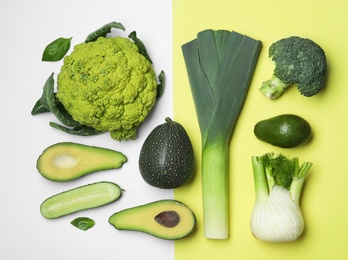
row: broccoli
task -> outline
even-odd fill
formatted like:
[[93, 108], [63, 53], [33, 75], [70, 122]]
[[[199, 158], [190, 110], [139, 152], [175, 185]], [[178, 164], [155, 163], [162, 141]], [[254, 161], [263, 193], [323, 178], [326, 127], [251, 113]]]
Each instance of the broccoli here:
[[292, 37], [284, 38], [270, 45], [269, 52], [269, 56], [275, 63], [275, 68], [271, 79], [262, 83], [260, 90], [265, 96], [272, 100], [276, 99], [291, 85], [297, 85], [297, 89], [303, 96], [310, 97], [317, 94], [322, 88], [324, 84], [326, 73], [326, 58], [325, 53], [321, 47], [310, 39], [303, 38], [296, 36], [290, 36]]
[[141, 122], [143, 122], [156, 101], [157, 89], [156, 76], [150, 61], [140, 54], [137, 45], [133, 43], [130, 39], [117, 36], [114, 38], [109, 38], [99, 37], [95, 42], [82, 43], [75, 46], [73, 52], [64, 58], [64, 63], [57, 78], [57, 92], [56, 96], [73, 119], [83, 125], [89, 126], [101, 132], [110, 132], [111, 137], [116, 140], [122, 140], [135, 139], [137, 130]]

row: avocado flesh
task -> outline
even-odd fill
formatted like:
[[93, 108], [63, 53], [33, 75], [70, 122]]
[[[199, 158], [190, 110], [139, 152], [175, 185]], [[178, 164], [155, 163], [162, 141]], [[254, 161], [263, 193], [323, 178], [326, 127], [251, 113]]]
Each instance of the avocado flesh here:
[[119, 152], [109, 149], [68, 142], [61, 142], [48, 147], [43, 152], [38, 158], [36, 167], [41, 175], [47, 179], [52, 181], [63, 182], [76, 179], [90, 173], [103, 170], [120, 168], [127, 160], [126, 156]]
[[[194, 214], [191, 209], [181, 202], [174, 200], [160, 200], [157, 201], [131, 208], [126, 209], [115, 213], [109, 218], [109, 223], [119, 230], [126, 230], [143, 232], [162, 239], [171, 240], [175, 240], [183, 238], [189, 235], [195, 227], [196, 223], [196, 219]], [[168, 214], [171, 216], [175, 215], [175, 220], [165, 221], [158, 220], [163, 216]]]

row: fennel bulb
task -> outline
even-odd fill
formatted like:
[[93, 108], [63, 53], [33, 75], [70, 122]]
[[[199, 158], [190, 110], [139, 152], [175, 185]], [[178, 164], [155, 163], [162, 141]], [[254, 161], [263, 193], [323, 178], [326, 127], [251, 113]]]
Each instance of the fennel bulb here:
[[299, 201], [303, 183], [312, 163], [306, 161], [299, 169], [299, 162], [298, 158], [289, 159], [281, 155], [275, 156], [271, 153], [258, 157], [253, 155], [252, 161], [254, 177], [255, 191], [255, 201], [250, 220], [250, 229], [253, 235], [258, 239], [263, 241], [276, 243], [285, 242], [290, 242], [296, 240], [302, 234], [305, 225], [302, 213], [300, 208]]

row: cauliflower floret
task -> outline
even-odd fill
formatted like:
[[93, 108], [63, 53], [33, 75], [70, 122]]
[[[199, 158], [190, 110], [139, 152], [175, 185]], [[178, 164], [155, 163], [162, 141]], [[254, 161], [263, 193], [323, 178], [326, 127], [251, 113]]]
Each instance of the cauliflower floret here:
[[81, 124], [92, 127], [97, 130], [103, 132], [110, 132], [111, 137], [116, 140], [122, 140], [135, 139], [138, 127], [144, 120], [156, 102], [157, 88], [156, 75], [150, 62], [140, 53], [138, 48], [130, 39], [121, 37], [109, 38], [100, 37], [94, 42], [83, 43], [75, 46], [74, 50], [70, 55], [65, 57], [63, 65], [57, 79], [58, 88], [57, 93], [57, 97], [72, 117]]

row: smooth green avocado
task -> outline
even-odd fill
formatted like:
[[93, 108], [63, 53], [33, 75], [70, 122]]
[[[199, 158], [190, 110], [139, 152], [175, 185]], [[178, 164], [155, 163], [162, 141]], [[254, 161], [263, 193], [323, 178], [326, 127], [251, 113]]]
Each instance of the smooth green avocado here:
[[115, 213], [109, 218], [109, 223], [119, 230], [139, 231], [162, 239], [173, 240], [181, 239], [188, 236], [194, 229], [196, 225], [196, 217], [192, 210], [182, 202], [175, 200], [161, 200], [134, 207], [125, 209]]
[[312, 133], [311, 127], [309, 123], [303, 118], [299, 116], [291, 114], [283, 114], [271, 118], [260, 121], [255, 125], [254, 129], [254, 133], [256, 137], [260, 140], [275, 146], [283, 148], [292, 148], [303, 145], [308, 142], [311, 137]]
[[44, 150], [42, 154], [38, 158], [36, 166], [40, 174], [47, 179], [52, 181], [63, 182], [76, 179], [90, 173], [103, 170], [120, 168], [127, 160], [126, 156], [120, 152], [105, 148], [69, 142], [61, 142], [50, 146]]
[[141, 175], [146, 182], [152, 186], [164, 189], [170, 189], [182, 186], [190, 181], [194, 173], [194, 168], [195, 164], [193, 147], [189, 137], [183, 126], [167, 117], [164, 124], [159, 125], [153, 129], [146, 139], [141, 149], [139, 159], [139, 167]]

